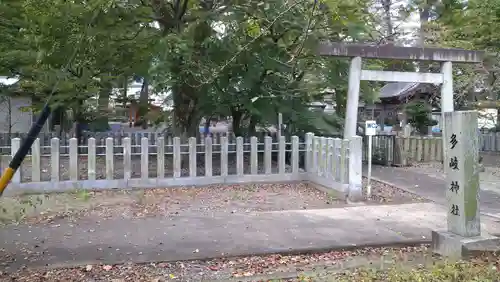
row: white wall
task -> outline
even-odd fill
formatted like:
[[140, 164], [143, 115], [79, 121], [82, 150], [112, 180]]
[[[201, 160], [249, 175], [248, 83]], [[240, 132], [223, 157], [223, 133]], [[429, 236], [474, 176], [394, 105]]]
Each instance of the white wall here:
[[[27, 133], [32, 125], [33, 116], [31, 110], [26, 111], [23, 107], [31, 107], [31, 99], [22, 97], [11, 98], [7, 97], [0, 97], [0, 131], [5, 133], [9, 132], [9, 126], [11, 129], [11, 133]], [[9, 120], [9, 113], [12, 116]]]

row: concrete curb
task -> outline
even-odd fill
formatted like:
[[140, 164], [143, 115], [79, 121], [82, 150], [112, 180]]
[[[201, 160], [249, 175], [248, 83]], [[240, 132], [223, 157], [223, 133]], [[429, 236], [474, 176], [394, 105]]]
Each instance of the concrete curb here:
[[[393, 248], [414, 247], [422, 245], [431, 245], [431, 239], [410, 239], [397, 242], [392, 241], [373, 243], [375, 242], [370, 242], [360, 245], [337, 245], [322, 247], [308, 247], [292, 249], [272, 249], [265, 251], [247, 252], [236, 252], [228, 255], [210, 256], [203, 256], [193, 253], [192, 257], [175, 260], [138, 260], [132, 262], [135, 264], [159, 263], [164, 262], [177, 262], [199, 260], [203, 261], [224, 258], [239, 258], [253, 256], [261, 256], [277, 254], [284, 255], [304, 255], [318, 253], [324, 253], [334, 251], [352, 251], [357, 249], [372, 248]], [[131, 263], [131, 261], [106, 261], [97, 260], [93, 261], [87, 261], [59, 263], [44, 266], [32, 267], [30, 269], [47, 269], [68, 268], [72, 268], [90, 265], [113, 265]], [[17, 271], [17, 269], [12, 268], [5, 272]]]

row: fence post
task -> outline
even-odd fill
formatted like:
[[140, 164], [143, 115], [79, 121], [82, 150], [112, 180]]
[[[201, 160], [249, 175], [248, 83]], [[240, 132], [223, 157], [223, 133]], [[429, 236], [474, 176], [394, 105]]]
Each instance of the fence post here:
[[292, 136], [291, 139], [292, 146], [291, 147], [292, 153], [291, 153], [292, 173], [294, 174], [298, 174], [299, 170], [299, 138], [296, 136]]
[[286, 137], [284, 136], [279, 136], [279, 143], [278, 166], [278, 170], [279, 174], [285, 174], [286, 158]]
[[257, 146], [258, 141], [257, 137], [253, 136], [250, 138], [251, 148], [251, 153], [250, 162], [251, 170], [251, 174], [254, 175], [258, 174], [258, 144]]
[[[340, 176], [341, 161], [342, 147], [342, 139], [338, 138], [334, 138], [333, 141], [334, 145], [333, 154], [333, 158], [332, 169], [333, 177], [336, 181], [340, 181], [341, 177]], [[340, 184], [346, 184], [344, 183], [340, 182], [342, 183]]]
[[95, 138], [89, 138], [88, 141], [88, 179], [91, 180], [96, 180], [96, 142]]
[[158, 137], [157, 140], [157, 178], [164, 178], [165, 174], [165, 142], [164, 137]]
[[212, 164], [212, 158], [213, 158], [212, 154], [213, 148], [212, 141], [213, 141], [212, 137], [208, 136], [205, 139], [205, 176], [211, 177], [213, 175]]
[[314, 134], [309, 132], [310, 133], [306, 133], [305, 144], [305, 171], [307, 172], [311, 172], [312, 162], [313, 141]]
[[221, 154], [220, 152], [221, 166], [221, 176], [225, 177], [226, 176], [228, 175], [228, 140], [226, 136], [221, 136], [220, 143], [220, 148]]
[[438, 146], [437, 144], [436, 151], [436, 161], [443, 161], [443, 153], [442, 138], [438, 137], [437, 140]]
[[358, 201], [362, 200], [363, 196], [362, 191], [362, 163], [361, 159], [362, 155], [362, 137], [358, 136], [353, 136], [349, 142], [349, 178], [349, 188], [348, 199], [351, 201]]
[[129, 137], [125, 137], [122, 141], [123, 147], [123, 153], [124, 173], [124, 180], [126, 181], [131, 179], [131, 168], [132, 170], [131, 159], [132, 151], [131, 144], [131, 140]]
[[54, 182], [58, 182], [59, 180], [59, 167], [60, 155], [59, 150], [60, 148], [59, 143], [59, 139], [57, 138], [52, 138], [51, 141], [51, 181]]
[[388, 138], [388, 144], [387, 153], [386, 165], [390, 166], [391, 165], [394, 163], [394, 154], [396, 146], [396, 140], [395, 136], [392, 136]]
[[320, 166], [318, 171], [319, 171], [318, 175], [325, 177], [326, 169], [326, 165], [327, 159], [326, 161], [327, 155], [327, 139], [324, 137], [320, 137], [320, 149], [319, 153], [320, 157]]
[[[21, 145], [21, 139], [19, 138], [13, 138], [11, 142], [11, 157], [12, 159], [19, 149]], [[21, 182], [22, 164], [17, 170], [13, 177], [11, 181], [14, 183], [19, 183]]]
[[326, 177], [330, 179], [332, 179], [333, 173], [333, 165], [332, 167], [334, 152], [334, 139], [332, 138], [327, 138], [327, 152], [326, 171]]
[[402, 165], [406, 167], [409, 163], [409, 159], [410, 153], [409, 154], [410, 148], [410, 141], [411, 141], [409, 137], [404, 136], [402, 140], [403, 140], [403, 151], [404, 153], [402, 157]]
[[32, 181], [35, 182], [40, 182], [41, 180], [41, 155], [40, 140], [38, 137], [34, 142], [32, 146]]
[[347, 160], [347, 156], [349, 148], [349, 145], [350, 141], [346, 139], [342, 139], [344, 140], [340, 140], [340, 146], [339, 167], [339, 177], [340, 182], [342, 185], [350, 183], [348, 181], [348, 176], [349, 170]]
[[265, 174], [271, 174], [272, 172], [272, 138], [269, 136], [265, 136], [264, 141], [264, 166]]
[[79, 176], [78, 165], [78, 140], [75, 138], [70, 138], [69, 141], [69, 166], [70, 180], [73, 181], [78, 181]]
[[182, 167], [181, 158], [180, 138], [181, 137], [174, 137], [173, 140], [173, 147], [174, 145], [173, 152], [173, 163], [174, 169], [173, 176], [174, 178], [178, 178], [181, 177], [181, 165]]
[[141, 166], [141, 179], [143, 180], [147, 180], [149, 176], [149, 139], [146, 137], [142, 137], [141, 140], [141, 162], [140, 160]]
[[412, 163], [417, 162], [417, 155], [418, 141], [417, 137], [410, 137], [410, 146], [411, 148], [410, 153], [409, 155]]
[[435, 149], [434, 151], [434, 142], [435, 140], [433, 136], [428, 136], [426, 137], [427, 139], [425, 149], [426, 158], [428, 162], [429, 162], [433, 161]]
[[189, 140], [189, 173], [190, 177], [196, 177], [197, 173], [197, 165], [196, 161], [197, 157], [196, 153], [197, 151], [197, 138], [195, 137], [190, 137]]
[[417, 142], [417, 155], [416, 162], [421, 162], [423, 159], [423, 139], [422, 137], [418, 137]]
[[314, 136], [312, 144], [312, 161], [311, 172], [315, 174], [316, 175], [318, 175], [319, 171], [318, 167], [319, 146], [320, 146], [320, 137]]
[[243, 137], [239, 136], [236, 139], [236, 146], [237, 170], [237, 174], [238, 176], [242, 176], [244, 173], [244, 164], [243, 160], [244, 156], [243, 143]]
[[113, 180], [114, 176], [114, 157], [113, 138], [109, 137], [105, 139], [105, 156], [106, 170], [105, 168], [106, 174], [106, 179], [109, 180]]
[[440, 144], [438, 142], [436, 137], [432, 137], [432, 141], [431, 146], [432, 146], [431, 151], [431, 161], [437, 161], [437, 148]]

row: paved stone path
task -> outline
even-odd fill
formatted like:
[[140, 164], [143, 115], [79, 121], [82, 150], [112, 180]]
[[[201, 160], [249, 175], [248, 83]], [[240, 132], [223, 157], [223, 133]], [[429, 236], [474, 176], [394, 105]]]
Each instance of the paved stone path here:
[[[88, 218], [71, 223], [63, 219], [45, 225], [27, 226], [29, 225], [9, 226], [0, 229], [0, 260], [4, 271], [14, 270], [26, 264], [30, 267], [93, 264], [101, 262], [111, 264], [130, 261], [138, 262], [155, 261], [187, 260], [214, 257], [271, 253], [290, 250], [299, 251], [352, 247], [351, 246], [392, 244], [430, 240], [431, 230], [444, 229], [446, 225], [446, 212], [442, 206], [432, 203], [416, 203], [413, 204], [373, 206], [367, 205], [317, 210], [304, 210], [252, 213], [244, 215], [234, 214], [217, 214], [194, 217], [148, 218], [128, 220], [120, 219], [99, 220], [95, 218]], [[500, 235], [500, 223], [486, 217], [481, 222], [488, 233]]]
[[[442, 205], [446, 205], [446, 183], [441, 172], [435, 171], [424, 171], [414, 168], [387, 167], [374, 165], [372, 168], [372, 175], [374, 180], [380, 180], [392, 185], [403, 189]], [[482, 214], [500, 218], [500, 187], [496, 187], [497, 180], [492, 181], [491, 176], [489, 179], [481, 180], [480, 203], [480, 207]], [[364, 168], [364, 175], [366, 175], [366, 165]]]

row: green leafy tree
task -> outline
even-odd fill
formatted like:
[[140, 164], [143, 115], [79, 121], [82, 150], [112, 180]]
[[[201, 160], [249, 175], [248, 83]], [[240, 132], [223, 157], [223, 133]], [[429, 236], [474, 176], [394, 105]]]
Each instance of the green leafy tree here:
[[[261, 1], [236, 1], [142, 0], [116, 1], [8, 0], [0, 3], [0, 15], [4, 20], [0, 24], [0, 29], [7, 40], [0, 43], [0, 72], [20, 76], [22, 90], [42, 104], [55, 86], [52, 104], [54, 108], [71, 109], [76, 122], [93, 121], [100, 130], [107, 129], [108, 108], [114, 89], [120, 89], [115, 101], [124, 104], [129, 101], [128, 84], [134, 76], [143, 78], [143, 89], [140, 96], [141, 115], [146, 116], [148, 97], [151, 92], [166, 93], [165, 100], [173, 100], [173, 122], [178, 134], [194, 135], [202, 117], [221, 116], [232, 116], [233, 129], [238, 135], [252, 134], [257, 127], [276, 124], [277, 113], [281, 112], [290, 129], [299, 132], [323, 123], [322, 130], [333, 131], [341, 124], [342, 114], [325, 115], [309, 109], [310, 102], [323, 100], [323, 89], [334, 88], [338, 113], [344, 113], [348, 63], [345, 59], [319, 57], [316, 53], [317, 43], [322, 40], [361, 42], [373, 39], [371, 28], [375, 22], [369, 12], [369, 0], [339, 1], [328, 0], [287, 2], [283, 0]], [[373, 100], [375, 85], [363, 83], [364, 99]]]
[[428, 134], [428, 126], [433, 126], [437, 124], [437, 122], [429, 117], [431, 110], [429, 106], [426, 103], [418, 101], [414, 101], [406, 105], [405, 110], [406, 114], [408, 118], [408, 122], [421, 134]]
[[72, 110], [76, 122], [87, 120], [85, 102], [92, 97], [99, 97], [101, 113], [99, 117], [107, 118], [106, 112], [111, 90], [119, 77], [137, 72], [144, 68], [142, 62], [151, 57], [150, 46], [152, 38], [150, 25], [153, 21], [149, 11], [116, 1], [65, 1], [53, 0], [35, 1], [23, 0], [21, 1], [4, 1], [0, 3], [1, 16], [4, 20], [0, 24], [0, 29], [5, 37], [13, 40], [0, 42], [0, 69], [4, 74], [20, 76], [21, 81], [20, 86], [26, 94], [31, 96], [42, 105], [47, 99], [50, 93], [54, 92], [51, 102], [53, 109], [62, 108]]

